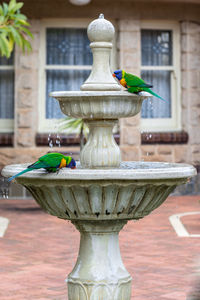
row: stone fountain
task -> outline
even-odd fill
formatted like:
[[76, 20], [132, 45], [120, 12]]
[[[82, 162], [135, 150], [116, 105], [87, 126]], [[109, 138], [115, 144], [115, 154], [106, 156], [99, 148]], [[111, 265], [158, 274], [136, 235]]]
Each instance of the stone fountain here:
[[[51, 96], [59, 101], [61, 109], [66, 115], [79, 118], [83, 118], [90, 128], [90, 132], [88, 140], [80, 155], [80, 162], [75, 170], [63, 169], [57, 174], [48, 173], [44, 170], [36, 170], [21, 176], [17, 178], [17, 182], [27, 188], [41, 207], [48, 213], [62, 219], [70, 220], [80, 232], [81, 236], [79, 254], [75, 267], [67, 278], [68, 288], [68, 300], [130, 300], [131, 294], [131, 284], [132, 278], [123, 265], [119, 249], [118, 234], [128, 220], [137, 220], [149, 214], [160, 205], [174, 189], [178, 185], [186, 183], [188, 179], [196, 174], [194, 167], [186, 164], [179, 164], [152, 162], [121, 162], [120, 150], [113, 137], [112, 130], [119, 118], [133, 116], [140, 112], [142, 101], [150, 95], [144, 92], [139, 95], [131, 94], [122, 90], [111, 74], [109, 63], [110, 55], [114, 33], [114, 26], [101, 15], [97, 19], [90, 23], [88, 29], [88, 36], [91, 42], [90, 46], [93, 53], [93, 66], [90, 76], [82, 86], [80, 91], [68, 92], [52, 92]], [[6, 166], [2, 172], [5, 177], [11, 176], [24, 169], [28, 164]]]

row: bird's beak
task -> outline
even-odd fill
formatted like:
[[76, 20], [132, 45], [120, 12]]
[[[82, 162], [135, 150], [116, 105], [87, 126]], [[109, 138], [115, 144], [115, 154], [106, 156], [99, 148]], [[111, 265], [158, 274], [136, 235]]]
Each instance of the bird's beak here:
[[112, 76], [115, 77], [117, 76], [113, 73]]

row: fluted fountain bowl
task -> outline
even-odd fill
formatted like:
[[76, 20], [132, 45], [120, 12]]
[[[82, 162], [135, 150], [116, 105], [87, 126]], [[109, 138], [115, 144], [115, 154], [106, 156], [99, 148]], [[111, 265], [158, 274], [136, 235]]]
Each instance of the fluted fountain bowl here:
[[140, 112], [142, 103], [143, 100], [152, 96], [146, 92], [142, 92], [138, 95], [130, 93], [126, 91], [60, 91], [50, 93], [50, 96], [55, 98], [59, 101], [60, 107], [63, 113], [67, 115], [75, 118], [92, 119], [117, 119], [123, 117], [130, 117], [135, 115]]
[[[83, 169], [77, 162], [77, 169], [73, 170], [65, 168], [56, 173], [47, 173], [44, 169], [32, 171], [17, 178], [17, 182], [25, 186], [30, 192], [42, 208], [50, 214], [63, 219], [78, 220], [93, 220], [136, 219], [142, 218], [150, 213], [164, 202], [170, 193], [174, 190], [176, 186], [187, 182], [189, 178], [195, 175], [196, 171], [194, 167], [186, 164], [161, 163], [157, 162], [123, 162], [118, 169], [100, 169], [96, 170], [88, 169]], [[1, 173], [7, 177], [15, 174], [27, 167], [27, 164], [6, 166]]]

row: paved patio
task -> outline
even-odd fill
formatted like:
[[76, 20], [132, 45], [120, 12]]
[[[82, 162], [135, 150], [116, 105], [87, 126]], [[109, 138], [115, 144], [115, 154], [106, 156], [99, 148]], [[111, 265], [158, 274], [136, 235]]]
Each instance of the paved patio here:
[[[0, 241], [0, 300], [21, 300], [40, 299], [67, 300], [67, 289], [64, 280], [73, 267], [77, 256], [79, 243], [79, 234], [70, 223], [43, 213], [33, 200], [10, 200], [0, 199], [0, 216], [10, 220], [8, 227]], [[190, 237], [191, 234], [200, 234], [200, 214], [186, 215], [180, 219], [185, 227], [188, 237], [179, 237], [168, 220], [171, 215], [189, 212], [200, 212], [200, 195], [197, 196], [169, 197], [166, 202], [149, 216], [137, 222], [130, 221], [124, 228], [120, 235], [121, 253], [125, 264], [133, 279], [132, 300], [139, 300], [196, 300], [200, 299], [200, 292], [198, 295], [198, 278], [197, 268], [200, 263], [200, 237]]]

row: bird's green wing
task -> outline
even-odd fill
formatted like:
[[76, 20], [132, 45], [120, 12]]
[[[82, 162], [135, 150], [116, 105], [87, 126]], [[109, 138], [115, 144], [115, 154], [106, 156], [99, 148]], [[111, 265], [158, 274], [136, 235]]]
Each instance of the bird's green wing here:
[[127, 85], [127, 86], [134, 87], [139, 87], [144, 88], [144, 87], [148, 88], [153, 86], [148, 84], [145, 81], [137, 76], [127, 73], [126, 72], [124, 77], [126, 81]]
[[64, 156], [63, 154], [59, 153], [49, 153], [45, 155], [41, 157], [40, 157], [38, 161], [43, 164], [47, 166], [44, 168], [58, 168], [61, 162], [61, 160]]

